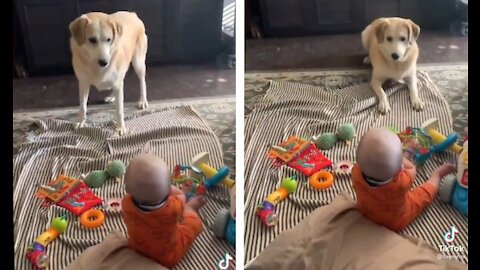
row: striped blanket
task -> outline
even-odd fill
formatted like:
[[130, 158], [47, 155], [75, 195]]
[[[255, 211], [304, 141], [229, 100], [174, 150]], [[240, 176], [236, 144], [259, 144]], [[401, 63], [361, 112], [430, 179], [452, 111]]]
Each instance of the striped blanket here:
[[[118, 159], [127, 164], [138, 153], [153, 153], [163, 158], [172, 168], [176, 164], [189, 165], [192, 157], [203, 151], [210, 152], [210, 165], [219, 168], [222, 164], [222, 155], [219, 141], [210, 128], [191, 107], [175, 107], [126, 119], [127, 135], [119, 137], [115, 135], [113, 123], [106, 123], [75, 130], [74, 124], [59, 120], [50, 119], [37, 121], [39, 128], [34, 137], [22, 146], [18, 154], [13, 158], [14, 172], [13, 190], [14, 198], [15, 270], [32, 269], [25, 256], [25, 247], [49, 227], [51, 221], [54, 217], [66, 214], [69, 222], [68, 230], [46, 248], [50, 259], [50, 269], [55, 270], [63, 269], [88, 247], [100, 243], [110, 231], [119, 230], [126, 235], [126, 230], [121, 213], [105, 210], [106, 220], [102, 227], [91, 230], [86, 229], [79, 224], [78, 218], [64, 209], [56, 206], [41, 208], [41, 201], [34, 196], [38, 185], [47, 183], [61, 173], [74, 177], [78, 177], [93, 170], [104, 169], [109, 161]], [[205, 225], [205, 230], [197, 239], [190, 251], [176, 269], [215, 269], [219, 260], [224, 257], [226, 252], [234, 257], [235, 250], [224, 241], [216, 238], [208, 227], [213, 221], [217, 212], [222, 208], [230, 206], [228, 189], [219, 187], [208, 192], [206, 206], [200, 210], [200, 215]], [[123, 184], [111, 180], [93, 192], [105, 200], [123, 197], [125, 188]]]
[[[335, 132], [338, 126], [345, 123], [352, 123], [357, 128], [356, 137], [350, 146], [340, 142], [329, 151], [323, 151], [324, 155], [334, 162], [345, 160], [355, 161], [355, 152], [358, 141], [369, 128], [387, 126], [403, 129], [409, 126], [418, 127], [427, 119], [434, 117], [439, 118], [439, 131], [446, 135], [452, 131], [452, 121], [449, 106], [425, 73], [418, 72], [419, 93], [425, 104], [425, 109], [421, 112], [414, 112], [409, 102], [409, 93], [405, 86], [396, 84], [385, 87], [392, 109], [390, 114], [380, 116], [377, 110], [377, 101], [368, 83], [363, 83], [337, 89], [317, 87], [295, 83], [272, 81], [265, 97], [245, 119], [245, 263], [251, 261], [277, 236], [282, 232], [293, 227], [318, 207], [329, 204], [336, 195], [343, 191], [349, 192], [355, 199], [350, 176], [337, 175], [333, 187], [322, 191], [314, 190], [308, 185], [307, 178], [287, 166], [276, 168], [267, 156], [268, 144], [277, 144], [292, 135], [308, 138], [326, 132]], [[453, 255], [462, 262], [468, 262], [468, 234], [467, 219], [450, 206], [437, 200], [402, 233], [423, 239], [436, 247], [445, 243], [442, 236], [454, 224], [459, 230], [455, 244], [464, 246], [465, 252], [443, 252], [447, 255]], [[280, 202], [276, 211], [279, 216], [279, 222], [276, 227], [268, 228], [263, 226], [255, 215], [256, 206], [270, 193], [276, 189], [284, 178], [293, 175], [299, 176], [298, 190], [284, 201]], [[418, 171], [414, 187], [426, 180], [434, 169], [444, 162], [456, 163], [455, 153], [447, 152], [433, 157]]]

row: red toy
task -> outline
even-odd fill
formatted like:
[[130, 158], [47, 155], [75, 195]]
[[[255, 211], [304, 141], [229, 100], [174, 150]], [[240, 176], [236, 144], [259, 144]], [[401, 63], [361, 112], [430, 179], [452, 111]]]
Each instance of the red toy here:
[[45, 199], [43, 206], [55, 204], [68, 210], [78, 216], [95, 206], [102, 203], [102, 199], [98, 197], [87, 187], [85, 183], [77, 179], [63, 175], [59, 175], [57, 178], [46, 186], [41, 186], [40, 190], [37, 193], [37, 197]]
[[313, 143], [295, 136], [291, 136], [287, 141], [281, 143], [277, 146], [270, 146], [269, 155], [270, 158], [275, 159], [275, 165], [280, 166], [285, 163], [290, 167], [302, 172], [304, 175], [309, 176], [316, 172], [320, 171], [322, 169], [330, 166], [332, 162], [324, 156], [321, 152]]

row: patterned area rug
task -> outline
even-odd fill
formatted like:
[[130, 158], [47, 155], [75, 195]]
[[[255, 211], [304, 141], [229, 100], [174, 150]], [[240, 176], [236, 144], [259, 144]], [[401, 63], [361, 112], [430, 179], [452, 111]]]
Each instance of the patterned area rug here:
[[[144, 112], [126, 117], [127, 134], [119, 137], [111, 120], [79, 129], [74, 129], [75, 123], [49, 118], [36, 121], [40, 129], [30, 132], [26, 142], [18, 146], [18, 152], [14, 157], [14, 180], [15, 260], [16, 269], [30, 269], [29, 263], [25, 257], [24, 251], [27, 244], [44, 231], [53, 217], [65, 215], [70, 222], [68, 230], [61, 236], [61, 240], [48, 247], [51, 269], [63, 269], [85, 249], [102, 241], [108, 233], [115, 229], [127, 234], [122, 215], [113, 210], [103, 209], [106, 216], [105, 224], [95, 230], [88, 230], [81, 226], [74, 215], [56, 204], [47, 208], [41, 207], [41, 201], [34, 196], [38, 185], [45, 185], [61, 173], [77, 178], [93, 170], [104, 169], [109, 161], [117, 159], [126, 163], [139, 153], [151, 153], [163, 158], [172, 170], [175, 164], [188, 164], [192, 157], [201, 152], [211, 153], [209, 162], [215, 169], [223, 165], [221, 145], [217, 137], [209, 126], [191, 106], [176, 106], [172, 107], [156, 108], [155, 112]], [[198, 212], [206, 227], [186, 255], [175, 269], [213, 269], [226, 252], [233, 255], [235, 249], [222, 240], [214, 236], [210, 227], [220, 209], [229, 205], [228, 189], [220, 186], [209, 190], [206, 196], [207, 204]], [[125, 189], [123, 182], [116, 182], [112, 180], [91, 191], [104, 200], [123, 197]], [[210, 252], [205, 254], [207, 248]]]
[[[266, 92], [269, 80], [274, 80], [290, 82], [296, 82], [316, 86], [341, 87], [360, 82], [369, 82], [371, 71], [363, 68], [357, 70], [344, 70], [328, 71], [322, 70], [316, 71], [294, 72], [251, 73], [245, 74], [245, 113], [247, 114], [257, 106], [261, 105], [262, 99]], [[452, 112], [453, 122], [453, 129], [462, 136], [466, 133], [466, 129], [468, 125], [468, 64], [444, 64], [442, 65], [423, 65], [419, 66], [419, 70], [427, 72], [429, 76], [435, 84], [449, 104]]]
[[[203, 99], [179, 100], [173, 100], [166, 102], [150, 102], [150, 107], [146, 112], [151, 111], [155, 111], [167, 107], [182, 105], [191, 105], [207, 123], [218, 137], [221, 143], [224, 156], [224, 163], [235, 172], [235, 97], [229, 96], [228, 97]], [[44, 119], [51, 118], [64, 120], [72, 122], [77, 121], [78, 108], [65, 108], [65, 109], [34, 111], [13, 113], [13, 150], [14, 156], [18, 151], [18, 147], [21, 143], [29, 141], [34, 131], [38, 128], [33, 124], [35, 119]], [[114, 117], [114, 105], [98, 105], [88, 107], [87, 117], [90, 123], [103, 123], [113, 121]], [[125, 104], [125, 117], [129, 117], [145, 112], [141, 112], [135, 108], [135, 104]]]
[[[422, 67], [419, 80], [420, 95], [429, 106], [422, 113], [415, 113], [410, 109], [406, 87], [396, 84], [390, 85], [387, 92], [395, 111], [401, 112], [402, 118], [397, 117], [393, 114], [381, 117], [376, 116], [376, 99], [372, 97], [368, 84], [369, 72], [365, 70], [345, 71], [325, 71], [248, 74], [246, 78], [245, 160], [245, 262], [254, 259], [279, 233], [292, 227], [317, 207], [328, 204], [335, 195], [343, 189], [354, 195], [348, 178], [338, 177], [336, 186], [320, 193], [308, 188], [305, 177], [300, 177], [299, 190], [290, 196], [288, 200], [279, 204], [277, 211], [281, 212], [279, 224], [270, 230], [260, 225], [254, 213], [257, 205], [287, 176], [298, 175], [296, 171], [284, 166], [277, 170], [273, 168], [264, 151], [259, 150], [270, 144], [274, 144], [287, 139], [288, 135], [296, 135], [302, 137], [309, 137], [325, 130], [334, 131], [334, 127], [347, 122], [358, 123], [357, 134], [362, 134], [371, 126], [394, 126], [402, 129], [410, 124], [414, 126], [431, 117], [440, 118], [442, 132], [447, 133], [452, 129], [464, 136], [468, 124], [467, 103], [468, 69], [466, 65], [439, 67]], [[443, 230], [448, 230], [452, 224], [462, 227], [461, 244], [467, 249], [468, 230], [465, 218], [449, 206], [437, 201], [403, 233], [424, 239], [435, 247], [443, 243], [441, 237]], [[426, 179], [433, 169], [444, 162], [455, 162], [455, 154], [445, 153], [431, 159], [419, 173], [415, 185], [421, 184], [419, 179]], [[323, 152], [335, 162], [341, 160], [354, 160], [354, 147], [339, 146], [337, 151], [329, 151]], [[458, 260], [468, 263], [468, 253], [452, 254]], [[452, 120], [448, 106], [452, 112]]]

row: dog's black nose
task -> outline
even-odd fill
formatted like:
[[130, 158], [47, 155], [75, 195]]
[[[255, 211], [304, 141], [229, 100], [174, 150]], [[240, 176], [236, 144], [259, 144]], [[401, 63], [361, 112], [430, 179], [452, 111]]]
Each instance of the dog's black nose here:
[[98, 63], [99, 65], [103, 67], [104, 67], [108, 64], [105, 60], [101, 59], [98, 61]]
[[399, 55], [396, 53], [392, 53], [391, 56], [394, 60], [398, 60], [399, 59]]

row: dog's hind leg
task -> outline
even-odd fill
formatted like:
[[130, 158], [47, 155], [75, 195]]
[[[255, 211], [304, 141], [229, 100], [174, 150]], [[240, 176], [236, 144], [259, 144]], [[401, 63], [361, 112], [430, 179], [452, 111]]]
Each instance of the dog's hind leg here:
[[138, 109], [144, 109], [148, 107], [148, 103], [146, 93], [146, 79], [145, 81], [146, 73], [146, 57], [148, 40], [146, 35], [140, 36], [135, 50], [132, 61], [132, 65], [139, 79], [140, 83], [140, 98], [138, 102]]

